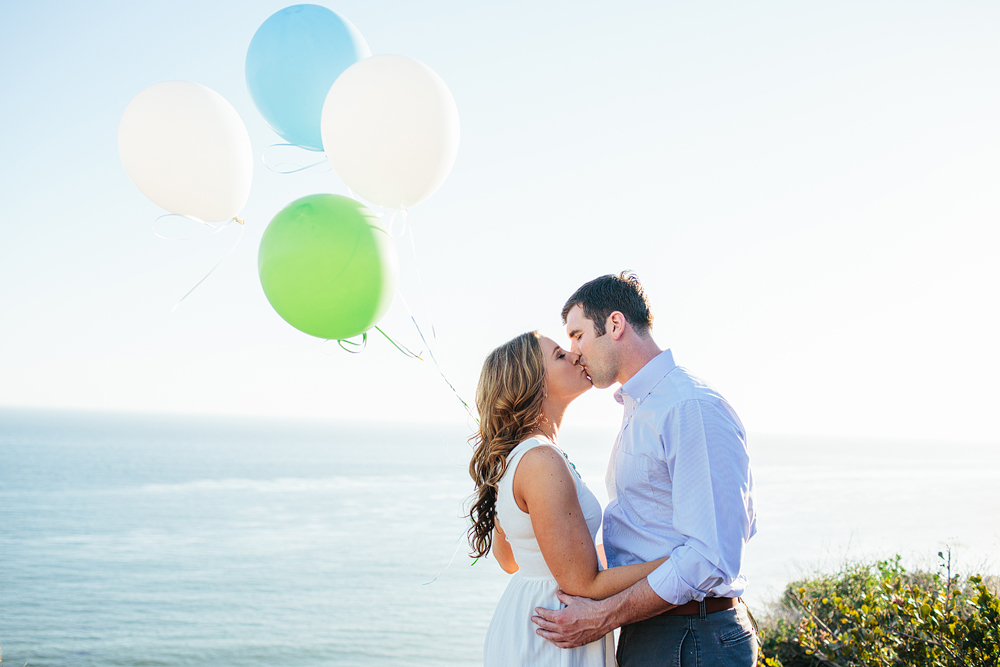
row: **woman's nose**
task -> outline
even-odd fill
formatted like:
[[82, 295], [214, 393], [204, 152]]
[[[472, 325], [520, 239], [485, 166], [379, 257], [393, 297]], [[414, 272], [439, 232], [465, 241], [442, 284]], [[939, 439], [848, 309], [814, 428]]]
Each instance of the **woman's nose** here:
[[578, 353], [574, 354], [575, 353], [570, 353], [573, 354], [573, 359], [572, 363], [575, 365], [579, 364], [580, 359], [582, 355]]

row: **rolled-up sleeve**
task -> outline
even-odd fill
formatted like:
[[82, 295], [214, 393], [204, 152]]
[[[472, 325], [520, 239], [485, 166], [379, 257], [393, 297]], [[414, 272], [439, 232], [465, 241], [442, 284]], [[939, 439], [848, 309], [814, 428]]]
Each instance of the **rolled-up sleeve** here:
[[720, 406], [704, 400], [690, 399], [677, 404], [664, 416], [660, 436], [664, 465], [672, 484], [673, 529], [685, 538], [684, 543], [673, 549], [668, 560], [648, 576], [647, 581], [654, 592], [666, 602], [678, 605], [715, 593], [723, 595], [740, 575], [745, 545], [755, 531], [751, 473], [743, 429], [737, 419]]

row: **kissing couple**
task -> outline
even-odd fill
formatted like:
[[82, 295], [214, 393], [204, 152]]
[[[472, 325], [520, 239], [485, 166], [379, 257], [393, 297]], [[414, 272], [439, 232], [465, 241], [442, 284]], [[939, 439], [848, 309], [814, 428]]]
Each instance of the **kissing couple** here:
[[[581, 286], [564, 304], [562, 317], [570, 343], [568, 350], [537, 332], [524, 333], [494, 350], [485, 360], [475, 396], [480, 419], [470, 471], [475, 482], [469, 538], [475, 557], [493, 553], [503, 570], [513, 574], [486, 632], [485, 667], [614, 667], [643, 667], [656, 665], [753, 667], [757, 659], [757, 634], [750, 613], [739, 598], [748, 585], [742, 570], [745, 545], [757, 530], [753, 481], [743, 425], [729, 403], [706, 383], [675, 364], [670, 349], [661, 350], [651, 336], [652, 315], [639, 279], [629, 271], [597, 278]], [[611, 453], [606, 480], [610, 502], [604, 511], [557, 442], [566, 406], [591, 387], [605, 388], [619, 382], [614, 397], [624, 408], [622, 426]], [[604, 568], [594, 538], [603, 527]], [[621, 628], [616, 652], [613, 630]]]

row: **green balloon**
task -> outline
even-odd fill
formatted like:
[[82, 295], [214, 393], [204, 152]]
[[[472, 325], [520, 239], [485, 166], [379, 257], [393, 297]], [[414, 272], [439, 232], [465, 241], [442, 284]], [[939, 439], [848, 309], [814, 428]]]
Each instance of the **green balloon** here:
[[277, 313], [291, 325], [310, 335], [326, 339], [346, 339], [363, 333], [376, 324], [388, 308], [395, 291], [398, 269], [394, 242], [369, 209], [353, 199], [333, 194], [317, 194], [298, 199], [281, 210], [269, 224], [261, 240], [258, 258], [259, 277], [266, 297]]

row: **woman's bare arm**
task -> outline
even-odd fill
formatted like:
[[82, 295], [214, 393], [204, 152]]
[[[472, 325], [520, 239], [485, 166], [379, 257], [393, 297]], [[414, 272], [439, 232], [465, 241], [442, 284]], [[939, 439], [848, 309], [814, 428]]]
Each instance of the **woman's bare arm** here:
[[499, 523], [495, 523], [495, 527], [492, 542], [492, 552], [501, 568], [510, 575], [518, 571], [519, 567], [513, 555], [511, 547]]
[[569, 594], [594, 599], [604, 599], [622, 591], [643, 579], [667, 558], [641, 564], [618, 567], [602, 571], [598, 567], [598, 556], [577, 497], [575, 483], [561, 454], [551, 447], [543, 446], [534, 448], [525, 453], [516, 470], [513, 485], [515, 500], [521, 509], [529, 513], [536, 539], [546, 563], [562, 590]]

